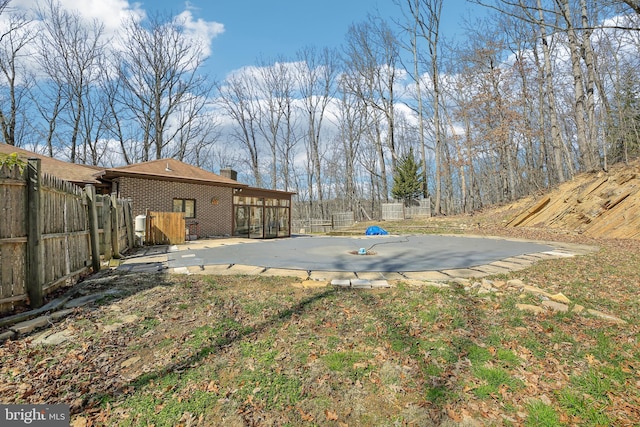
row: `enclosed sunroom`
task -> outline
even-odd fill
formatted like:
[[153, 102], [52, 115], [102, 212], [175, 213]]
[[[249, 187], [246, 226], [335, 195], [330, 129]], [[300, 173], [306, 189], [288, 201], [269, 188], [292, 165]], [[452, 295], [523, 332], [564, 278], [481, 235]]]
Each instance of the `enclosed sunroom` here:
[[243, 237], [263, 239], [270, 238], [291, 237], [291, 196], [296, 193], [247, 187], [235, 189], [233, 199], [233, 235], [237, 237]]

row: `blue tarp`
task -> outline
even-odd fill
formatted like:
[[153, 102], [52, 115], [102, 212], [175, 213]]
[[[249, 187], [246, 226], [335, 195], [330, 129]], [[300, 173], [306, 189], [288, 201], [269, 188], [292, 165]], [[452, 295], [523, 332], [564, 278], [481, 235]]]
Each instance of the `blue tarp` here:
[[366, 229], [366, 235], [388, 235], [387, 231], [378, 226], [371, 226]]

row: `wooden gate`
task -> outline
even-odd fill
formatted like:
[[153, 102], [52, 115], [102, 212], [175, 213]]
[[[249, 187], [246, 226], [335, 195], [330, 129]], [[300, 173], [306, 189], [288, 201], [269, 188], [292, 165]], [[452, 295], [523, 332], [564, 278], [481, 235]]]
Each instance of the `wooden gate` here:
[[157, 212], [147, 211], [146, 220], [145, 243], [150, 245], [171, 244], [181, 244], [185, 243], [185, 238], [186, 230], [184, 212]]

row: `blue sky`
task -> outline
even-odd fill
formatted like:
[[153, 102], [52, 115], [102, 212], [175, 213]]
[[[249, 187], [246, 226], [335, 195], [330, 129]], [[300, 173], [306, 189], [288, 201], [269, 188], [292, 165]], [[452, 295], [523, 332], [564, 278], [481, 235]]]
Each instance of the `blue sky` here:
[[[214, 78], [223, 78], [228, 73], [243, 66], [255, 65], [259, 58], [270, 60], [280, 57], [293, 59], [297, 51], [307, 46], [326, 47], [339, 47], [344, 41], [349, 25], [365, 20], [368, 13], [397, 18], [401, 16], [399, 7], [391, 0], [252, 0], [192, 0], [188, 3], [172, 0], [141, 1], [140, 5], [143, 9], [179, 13], [186, 8], [190, 10], [194, 18], [210, 22], [214, 21], [224, 26], [224, 31], [213, 38], [211, 44], [211, 55], [207, 61], [207, 70]], [[463, 0], [444, 0], [441, 29], [444, 35], [451, 38], [461, 34], [464, 20], [480, 10], [479, 6], [470, 4]]]
[[[116, 35], [120, 32], [123, 19], [157, 13], [183, 16], [188, 23], [191, 35], [200, 40], [204, 48], [210, 55], [206, 62], [206, 71], [212, 78], [223, 79], [228, 73], [244, 66], [256, 65], [259, 58], [268, 61], [281, 57], [291, 61], [300, 49], [309, 46], [338, 48], [344, 41], [350, 24], [366, 20], [368, 14], [380, 15], [390, 19], [402, 17], [400, 7], [394, 4], [394, 0], [176, 0], [56, 0], [64, 8], [78, 12], [85, 18], [98, 20], [103, 23], [107, 34]], [[465, 20], [487, 10], [464, 0], [443, 0], [441, 31], [444, 36], [451, 39], [462, 34]], [[19, 9], [32, 10], [39, 0], [11, 0], [11, 6]], [[404, 4], [407, 0], [397, 0]]]

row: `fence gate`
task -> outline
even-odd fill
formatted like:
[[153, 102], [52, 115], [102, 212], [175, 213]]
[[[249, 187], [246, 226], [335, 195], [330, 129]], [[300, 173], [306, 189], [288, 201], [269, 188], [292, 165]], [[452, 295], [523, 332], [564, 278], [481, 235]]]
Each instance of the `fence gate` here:
[[185, 243], [186, 227], [184, 212], [157, 212], [147, 211], [146, 222], [145, 243], [150, 245], [171, 244], [181, 244]]

